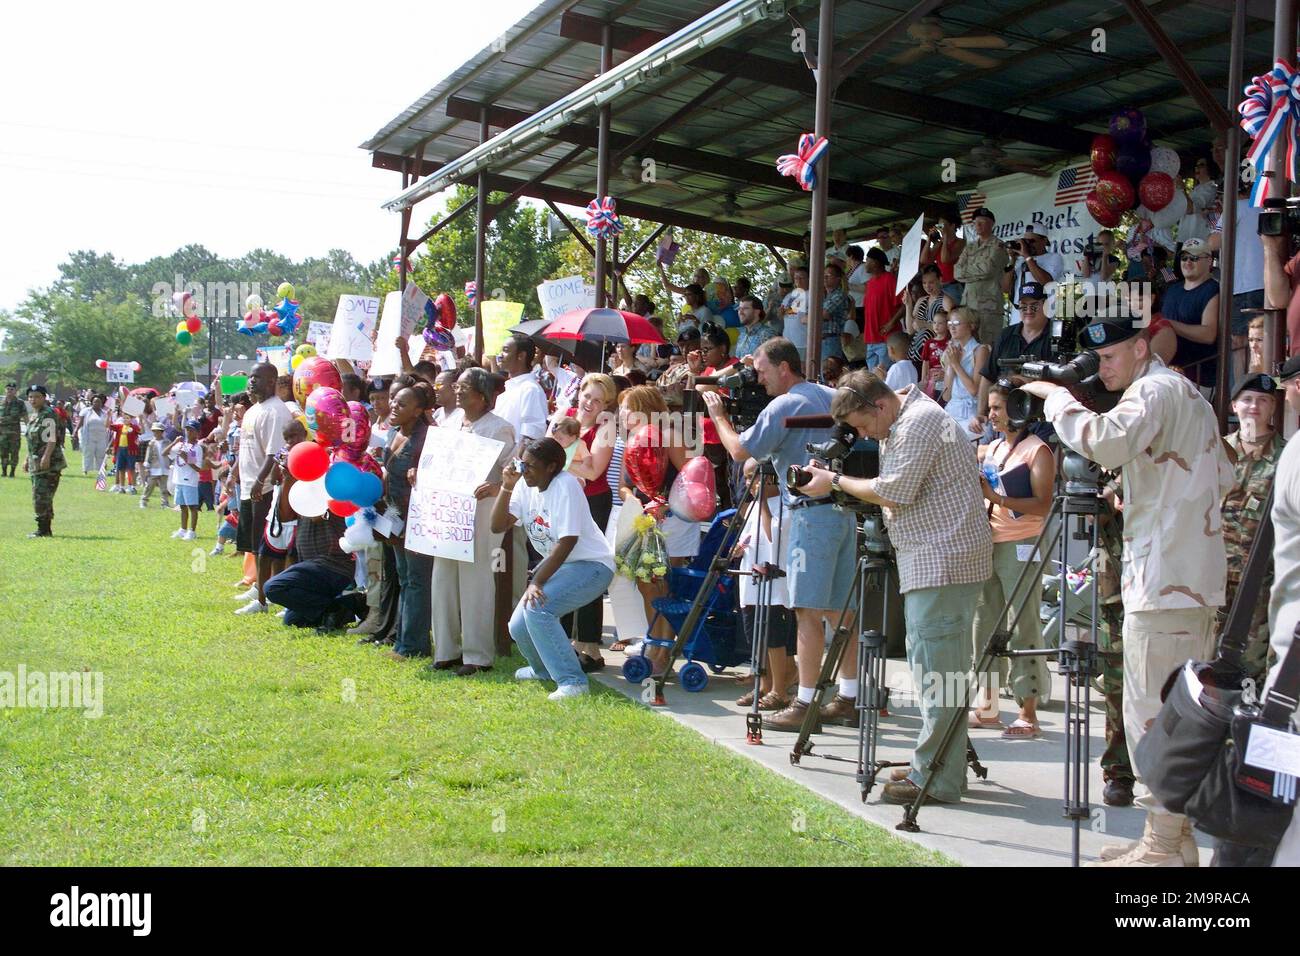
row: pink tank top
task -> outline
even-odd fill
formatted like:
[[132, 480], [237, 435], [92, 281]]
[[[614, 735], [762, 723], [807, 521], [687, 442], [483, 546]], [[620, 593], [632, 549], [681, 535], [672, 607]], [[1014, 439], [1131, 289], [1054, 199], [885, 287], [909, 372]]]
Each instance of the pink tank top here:
[[[1001, 481], [1002, 491], [1007, 497], [1016, 498], [1032, 497], [1030, 486], [1030, 474], [1033, 462], [1040, 449], [1046, 449], [1046, 445], [1038, 436], [1026, 435], [1013, 447], [1003, 438], [989, 445], [984, 461], [996, 465]], [[998, 505], [993, 505], [990, 517], [993, 543], [1002, 543], [1036, 538], [1041, 531], [1045, 520], [1043, 516], [1016, 512]]]

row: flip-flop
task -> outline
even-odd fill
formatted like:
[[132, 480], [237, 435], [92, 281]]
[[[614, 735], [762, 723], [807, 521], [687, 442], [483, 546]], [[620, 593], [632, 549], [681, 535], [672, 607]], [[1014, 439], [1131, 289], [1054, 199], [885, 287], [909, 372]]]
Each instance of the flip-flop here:
[[1017, 718], [1001, 735], [1001, 739], [1014, 740], [1034, 739], [1041, 736], [1039, 724], [1030, 722]]
[[988, 718], [980, 716], [977, 712], [972, 710], [968, 715], [968, 729], [1003, 729], [1005, 725], [1002, 722], [999, 717]]
[[626, 650], [626, 648], [634, 641], [621, 639], [615, 641], [610, 645], [609, 650], [613, 652], [621, 652]]

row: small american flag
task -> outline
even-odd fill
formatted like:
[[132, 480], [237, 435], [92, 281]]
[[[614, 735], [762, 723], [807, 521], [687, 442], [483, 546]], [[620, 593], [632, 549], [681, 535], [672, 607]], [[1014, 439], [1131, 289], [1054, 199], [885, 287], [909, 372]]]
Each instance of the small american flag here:
[[394, 255], [391, 261], [394, 268], [400, 268], [403, 258], [400, 253]]
[[962, 225], [972, 224], [974, 212], [986, 203], [987, 197], [980, 191], [957, 193], [957, 204]]
[[106, 460], [101, 462], [96, 478], [95, 487], [95, 491], [106, 491], [107, 483]]
[[1088, 161], [1063, 168], [1058, 175], [1057, 189], [1054, 203], [1057, 207], [1082, 201], [1098, 180]]

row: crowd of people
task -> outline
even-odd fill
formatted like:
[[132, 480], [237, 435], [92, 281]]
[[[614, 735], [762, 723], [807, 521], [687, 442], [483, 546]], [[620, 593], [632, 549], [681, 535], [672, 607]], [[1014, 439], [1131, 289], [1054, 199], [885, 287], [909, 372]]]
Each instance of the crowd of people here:
[[[773, 464], [776, 478], [760, 485], [737, 561], [781, 566], [759, 701], [768, 730], [797, 731], [814, 707], [826, 640], [856, 588], [857, 526], [853, 513], [830, 503], [834, 491], [883, 509], [906, 613], [907, 662], [914, 674], [966, 674], [993, 631], [1009, 626], [1013, 651], [1044, 648], [1037, 596], [1014, 593], [1056, 495], [1058, 451], [1072, 448], [1111, 472], [1099, 531], [1106, 557], [1091, 570], [1103, 604], [1107, 752], [1101, 757], [1107, 804], [1129, 805], [1142, 774], [1129, 755], [1157, 711], [1163, 678], [1185, 659], [1210, 657], [1274, 479], [1286, 469], [1277, 403], [1300, 407], [1300, 358], [1285, 362], [1279, 383], [1262, 368], [1250, 340], [1252, 303], [1286, 309], [1298, 256], [1240, 226], [1233, 308], [1232, 433], [1221, 438], [1208, 397], [1217, 335], [1216, 224], [1165, 252], [1130, 258], [1125, 277], [1148, 282], [1125, 304], [1152, 313], [1151, 323], [1104, 315], [1080, 327], [1080, 343], [1100, 355], [1100, 381], [1119, 401], [1102, 415], [1060, 387], [1017, 377], [1017, 360], [1056, 361], [1077, 347], [1052, 332], [1060, 282], [1072, 271], [1038, 228], [1009, 243], [994, 237], [995, 211], [979, 207], [959, 234], [957, 216], [940, 218], [923, 243], [920, 274], [899, 283], [901, 229], [884, 229], [856, 244], [841, 229], [818, 251], [811, 240], [766, 293], [700, 268], [681, 286], [660, 266], [663, 308], [643, 293], [623, 303], [666, 333], [664, 344], [617, 345], [603, 368], [585, 369], [516, 334], [482, 364], [462, 355], [452, 368], [406, 358], [400, 376], [369, 381], [341, 362], [342, 395], [365, 408], [370, 424], [367, 450], [382, 469], [385, 527], [366, 548], [351, 549], [343, 516], [297, 514], [287, 453], [311, 437], [289, 374], [258, 364], [240, 394], [221, 396], [216, 382], [196, 404], [159, 415], [151, 398], [136, 416], [97, 393], [55, 409], [40, 385], [22, 403], [11, 383], [0, 411], [0, 461], [10, 475], [16, 465], [15, 423], [26, 420], [38, 535], [49, 536], [66, 432], [83, 451], [83, 472], [112, 474], [107, 492], [179, 509], [178, 539], [196, 540], [203, 508], [215, 513], [213, 555], [231, 546], [243, 559], [236, 614], [280, 613], [288, 626], [348, 630], [403, 662], [417, 657], [464, 678], [493, 669], [509, 638], [527, 661], [514, 677], [554, 682], [556, 701], [587, 692], [588, 674], [606, 667], [604, 599], [609, 597], [620, 651], [673, 633], [651, 603], [667, 593], [664, 577], [615, 573], [623, 509], [655, 518], [671, 565], [688, 563], [700, 549], [703, 526], [664, 507], [676, 476], [699, 454], [711, 464], [719, 509], [731, 507], [761, 461]], [[405, 546], [404, 529], [430, 429], [456, 429], [501, 442], [501, 452], [475, 496], [473, 561], [434, 558]], [[1038, 710], [1052, 683], [1044, 657], [1019, 657], [982, 675], [969, 714], [948, 697], [921, 697], [922, 726], [910, 765], [883, 786], [883, 800], [907, 804], [917, 799], [947, 723], [1017, 741], [1040, 736]], [[1138, 789], [1149, 822], [1141, 841], [1105, 855], [1118, 865], [1194, 865], [1189, 822]], [[809, 460], [807, 444], [827, 438], [826, 428], [785, 427], [788, 418], [831, 415], [879, 454], [879, 476], [854, 478]], [[740, 363], [751, 366], [767, 403], [749, 427], [737, 428], [728, 389], [704, 381]], [[850, 642], [831, 698], [814, 723], [857, 724], [856, 645]], [[1247, 657], [1251, 678], [1263, 684], [1281, 646], [1262, 609], [1253, 622]], [[810, 269], [824, 270], [820, 381], [807, 380]], [[1081, 274], [1111, 277], [1122, 265], [1112, 235], [1103, 232], [1078, 264]], [[932, 776], [928, 800], [959, 802], [966, 785], [963, 762], [951, 758]], [[1008, 400], [1020, 389], [1044, 400], [1042, 421], [1017, 419]], [[807, 466], [813, 479], [798, 490], [787, 485], [788, 465]], [[755, 589], [741, 587], [741, 619], [753, 629]], [[509, 605], [494, 619], [499, 573], [510, 581]], [[1014, 700], [1014, 717], [1004, 724], [999, 701], [1004, 685]], [[667, 665], [663, 647], [646, 646], [656, 671]], [[656, 467], [632, 465], [645, 452]]]

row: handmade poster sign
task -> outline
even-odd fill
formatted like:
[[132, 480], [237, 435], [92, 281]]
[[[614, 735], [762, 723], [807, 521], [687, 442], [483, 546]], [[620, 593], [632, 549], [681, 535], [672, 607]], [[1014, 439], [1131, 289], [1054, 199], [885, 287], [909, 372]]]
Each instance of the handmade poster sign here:
[[896, 278], [896, 284], [899, 289], [904, 289], [909, 281], [920, 271], [920, 256], [923, 239], [924, 221], [924, 216], [920, 215], [907, 233], [901, 246], [898, 272]]
[[106, 371], [106, 383], [134, 383], [134, 372], [137, 362], [116, 362], [108, 361]]
[[507, 302], [496, 300], [488, 300], [481, 304], [484, 350], [484, 355], [496, 355], [510, 336], [510, 328], [521, 321], [524, 307], [522, 303]]
[[543, 312], [543, 318], [551, 322], [563, 314], [579, 309], [595, 307], [596, 298], [594, 286], [587, 284], [582, 276], [573, 276], [544, 282], [537, 287], [538, 296]]
[[[374, 347], [372, 363], [369, 374], [373, 377], [382, 377], [400, 374], [403, 366], [395, 343], [399, 335], [406, 337], [408, 344], [408, 355], [413, 363], [417, 362], [425, 346], [423, 336], [413, 334], [414, 325], [404, 331], [405, 323], [402, 294], [396, 291], [388, 293], [384, 300]], [[422, 322], [424, 316], [421, 311], [420, 316]]]
[[324, 338], [316, 343], [319, 353], [330, 359], [346, 359], [354, 361], [372, 361], [374, 351], [372, 343], [376, 323], [380, 313], [380, 303], [377, 297], [353, 295], [340, 295], [332, 328]]
[[308, 325], [308, 329], [304, 341], [308, 344], [316, 346], [318, 354], [324, 353], [328, 348], [331, 335], [331, 324], [323, 322], [310, 321]]
[[503, 442], [452, 429], [429, 428], [427, 432], [407, 515], [405, 547], [423, 554], [460, 561], [473, 562], [474, 519], [477, 507], [491, 508], [493, 504], [491, 497], [480, 502], [474, 498], [474, 490], [486, 480], [503, 447]]
[[123, 402], [121, 407], [124, 415], [138, 416], [144, 413], [145, 409], [145, 402], [139, 395], [129, 395]]

